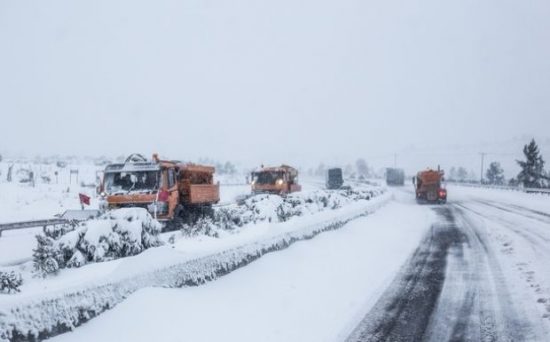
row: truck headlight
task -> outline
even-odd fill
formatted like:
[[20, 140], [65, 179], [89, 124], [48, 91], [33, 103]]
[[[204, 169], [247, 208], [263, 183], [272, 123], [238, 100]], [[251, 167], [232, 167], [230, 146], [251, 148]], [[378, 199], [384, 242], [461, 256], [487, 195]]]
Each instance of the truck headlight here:
[[283, 184], [283, 180], [282, 179], [278, 179], [276, 182], [277, 185], [282, 185]]

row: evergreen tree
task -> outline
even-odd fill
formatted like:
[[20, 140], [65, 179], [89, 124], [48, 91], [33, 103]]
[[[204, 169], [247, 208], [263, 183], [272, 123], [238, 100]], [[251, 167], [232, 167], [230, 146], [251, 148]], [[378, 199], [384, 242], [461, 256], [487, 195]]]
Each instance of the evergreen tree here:
[[524, 146], [523, 151], [525, 157], [525, 161], [516, 160], [521, 168], [521, 171], [517, 177], [518, 182], [527, 188], [541, 188], [545, 186], [545, 179], [547, 179], [544, 170], [544, 160], [543, 160], [538, 147], [538, 146], [533, 138], [530, 143]]
[[37, 243], [37, 247], [33, 251], [33, 265], [36, 272], [40, 275], [44, 277], [49, 274], [53, 274], [57, 273], [59, 269], [63, 266], [58, 263], [63, 261], [63, 257], [58, 250], [54, 245], [54, 239], [42, 234], [36, 235]]
[[505, 180], [502, 167], [501, 166], [499, 162], [492, 162], [486, 172], [486, 176], [488, 184], [497, 185], [503, 185]]
[[20, 292], [19, 287], [22, 285], [23, 281], [21, 274], [15, 273], [14, 271], [8, 272], [4, 272], [0, 271], [0, 292], [6, 292], [11, 293], [12, 291], [16, 292]]

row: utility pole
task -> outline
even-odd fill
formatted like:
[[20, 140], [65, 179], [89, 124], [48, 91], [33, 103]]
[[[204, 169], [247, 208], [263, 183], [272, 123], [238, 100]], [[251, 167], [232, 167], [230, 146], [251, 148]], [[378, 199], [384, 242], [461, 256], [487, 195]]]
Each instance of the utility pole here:
[[483, 184], [483, 180], [484, 166], [484, 161], [485, 155], [488, 153], [482, 152], [480, 153], [481, 157], [481, 163], [480, 184]]

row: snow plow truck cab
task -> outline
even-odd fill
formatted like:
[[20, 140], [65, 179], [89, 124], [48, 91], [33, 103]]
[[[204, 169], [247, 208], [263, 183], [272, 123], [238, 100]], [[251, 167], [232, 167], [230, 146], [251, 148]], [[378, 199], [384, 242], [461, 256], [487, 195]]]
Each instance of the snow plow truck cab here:
[[444, 173], [442, 170], [437, 170], [427, 169], [427, 170], [418, 172], [416, 176], [413, 179], [413, 183], [415, 187], [416, 199], [419, 203], [425, 202], [446, 204], [447, 198], [447, 190], [442, 186]]
[[253, 194], [268, 193], [283, 195], [289, 193], [301, 191], [301, 185], [298, 184], [298, 170], [288, 165], [282, 165], [278, 167], [264, 167], [251, 173], [251, 188]]
[[170, 221], [180, 217], [188, 211], [195, 211], [219, 202], [219, 185], [213, 182], [214, 167], [200, 165], [175, 161], [160, 160], [155, 153], [151, 161], [138, 154], [133, 154], [126, 159], [124, 163], [110, 164], [105, 167], [100, 196], [101, 200], [100, 209], [105, 210], [126, 207], [141, 207], [147, 209], [152, 216], [160, 221]]

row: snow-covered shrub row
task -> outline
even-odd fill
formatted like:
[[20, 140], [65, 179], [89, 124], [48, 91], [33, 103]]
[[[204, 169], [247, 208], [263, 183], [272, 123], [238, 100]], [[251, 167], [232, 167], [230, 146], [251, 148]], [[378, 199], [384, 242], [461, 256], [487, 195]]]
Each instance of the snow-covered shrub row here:
[[146, 210], [141, 208], [123, 208], [108, 212], [97, 219], [83, 222], [76, 226], [64, 225], [45, 229], [44, 233], [36, 236], [38, 244], [33, 254], [33, 262], [35, 270], [38, 274], [44, 276], [48, 274], [55, 273], [61, 268], [70, 267], [79, 267], [89, 262], [99, 262], [138, 254], [148, 248], [161, 245], [159, 234], [161, 230], [161, 224], [152, 218]]
[[199, 234], [204, 234], [217, 237], [219, 230], [232, 230], [249, 224], [253, 224], [264, 221], [273, 222], [284, 222], [293, 217], [316, 213], [321, 211], [337, 209], [352, 202], [360, 200], [367, 200], [382, 193], [384, 189], [374, 188], [362, 190], [348, 188], [340, 190], [319, 190], [308, 192], [293, 193], [283, 197], [276, 195], [265, 194], [253, 196], [245, 200], [240, 204], [234, 204], [215, 208], [213, 217], [202, 218], [196, 223], [192, 225], [184, 225], [182, 232], [192, 235]]
[[0, 293], [3, 292], [11, 293], [12, 292], [20, 292], [19, 287], [23, 284], [22, 275], [12, 271], [8, 272], [4, 272], [0, 271]]
[[120, 279], [105, 279], [67, 290], [59, 290], [51, 293], [15, 301], [0, 303], [0, 339], [30, 341], [47, 338], [70, 330], [120, 303], [135, 291], [147, 287], [173, 287], [196, 286], [206, 283], [246, 265], [268, 253], [284, 249], [298, 241], [310, 239], [323, 232], [338, 229], [356, 218], [370, 214], [386, 203], [390, 196], [381, 196], [375, 201], [369, 201], [350, 212], [346, 212], [321, 224], [306, 225], [296, 230], [214, 254], [175, 264], [171, 263], [164, 266], [160, 263], [156, 264], [154, 271], [147, 271]]

